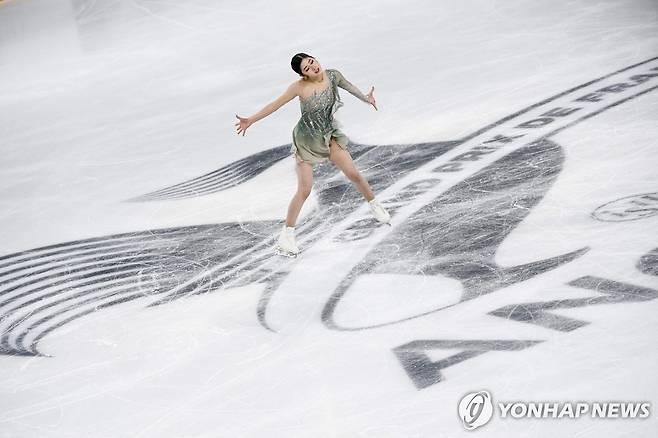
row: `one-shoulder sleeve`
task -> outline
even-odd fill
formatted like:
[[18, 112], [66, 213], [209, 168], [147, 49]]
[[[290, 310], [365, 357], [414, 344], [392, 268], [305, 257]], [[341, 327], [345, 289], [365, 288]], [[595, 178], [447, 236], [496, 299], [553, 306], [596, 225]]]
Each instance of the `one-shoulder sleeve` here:
[[333, 69], [336, 79], [336, 85], [344, 89], [359, 99], [369, 104], [367, 97], [355, 86], [346, 79], [339, 70]]

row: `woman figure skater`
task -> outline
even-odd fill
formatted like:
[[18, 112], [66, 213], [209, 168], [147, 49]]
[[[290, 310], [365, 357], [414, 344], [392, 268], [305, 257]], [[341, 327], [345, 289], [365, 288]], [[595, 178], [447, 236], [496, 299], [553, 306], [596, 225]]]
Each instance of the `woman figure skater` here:
[[314, 165], [328, 159], [336, 165], [355, 186], [369, 204], [372, 213], [377, 220], [390, 225], [390, 215], [376, 199], [367, 181], [355, 166], [351, 156], [347, 149], [348, 138], [339, 128], [338, 122], [334, 118], [334, 113], [343, 105], [336, 87], [341, 87], [364, 102], [370, 104], [377, 110], [374, 94], [374, 86], [366, 96], [352, 84], [336, 69], [323, 69], [318, 61], [312, 56], [305, 53], [298, 53], [291, 59], [291, 68], [302, 77], [290, 85], [281, 96], [250, 117], [244, 118], [237, 115], [237, 134], [244, 133], [250, 125], [274, 112], [295, 97], [300, 97], [301, 117], [292, 132], [292, 144], [289, 152], [296, 158], [297, 190], [289, 205], [286, 220], [280, 233], [275, 250], [278, 254], [295, 257], [300, 251], [296, 244], [294, 233], [295, 225], [299, 213], [312, 188]]

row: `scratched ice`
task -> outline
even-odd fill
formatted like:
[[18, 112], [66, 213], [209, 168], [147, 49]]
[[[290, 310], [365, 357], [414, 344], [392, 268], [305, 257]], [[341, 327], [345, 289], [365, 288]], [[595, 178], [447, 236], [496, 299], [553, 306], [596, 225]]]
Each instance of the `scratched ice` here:
[[[0, 1], [1, 220], [0, 287], [0, 437], [452, 437], [484, 432], [486, 436], [583, 437], [650, 436], [658, 427], [654, 411], [649, 418], [503, 419], [497, 403], [516, 401], [657, 403], [658, 317], [658, 153], [658, 7], [655, 1], [497, 2], [278, 2], [50, 1]], [[300, 117], [297, 98], [248, 129], [246, 136], [235, 135], [235, 114], [248, 117], [279, 96], [296, 77], [287, 64], [293, 54], [302, 51], [316, 56], [324, 68], [337, 68], [364, 93], [374, 85], [378, 111], [340, 90], [344, 105], [337, 114], [354, 161], [392, 217], [392, 227], [378, 225], [352, 183], [328, 161], [314, 168], [314, 188], [299, 217], [295, 234], [303, 253], [297, 260], [272, 256], [272, 248], [297, 182], [290, 151], [291, 129]], [[467, 432], [456, 408], [464, 395], [485, 389], [492, 395], [495, 415], [480, 431]]]

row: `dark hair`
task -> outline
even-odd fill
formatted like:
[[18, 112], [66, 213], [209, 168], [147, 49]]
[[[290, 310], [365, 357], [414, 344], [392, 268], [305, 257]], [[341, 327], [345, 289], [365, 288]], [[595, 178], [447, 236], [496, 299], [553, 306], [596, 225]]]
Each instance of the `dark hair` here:
[[302, 60], [309, 57], [315, 59], [314, 57], [308, 54], [304, 53], [297, 53], [292, 57], [291, 64], [292, 69], [297, 73], [302, 76], [304, 76], [301, 71], [300, 65], [301, 65]]

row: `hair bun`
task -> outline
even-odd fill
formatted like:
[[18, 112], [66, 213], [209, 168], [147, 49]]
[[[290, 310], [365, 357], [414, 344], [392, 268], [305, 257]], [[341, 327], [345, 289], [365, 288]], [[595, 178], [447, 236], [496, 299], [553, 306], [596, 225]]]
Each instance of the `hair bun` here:
[[315, 58], [314, 57], [308, 54], [301, 52], [296, 54], [292, 57], [291, 64], [292, 69], [297, 73], [302, 76], [304, 76], [301, 71], [300, 65], [303, 60], [303, 59], [308, 58]]

